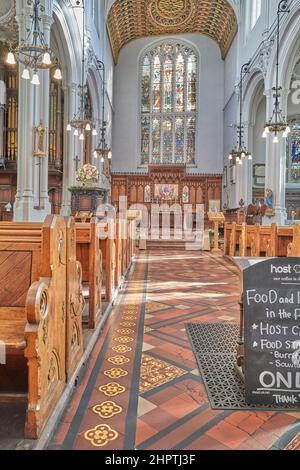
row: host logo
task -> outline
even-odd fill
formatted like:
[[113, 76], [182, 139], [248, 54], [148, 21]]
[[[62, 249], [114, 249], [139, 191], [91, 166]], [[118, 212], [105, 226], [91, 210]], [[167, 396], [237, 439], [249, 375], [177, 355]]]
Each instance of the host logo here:
[[285, 266], [279, 266], [277, 267], [273, 265], [271, 265], [271, 273], [274, 274], [290, 274], [292, 273], [292, 269], [291, 265]]

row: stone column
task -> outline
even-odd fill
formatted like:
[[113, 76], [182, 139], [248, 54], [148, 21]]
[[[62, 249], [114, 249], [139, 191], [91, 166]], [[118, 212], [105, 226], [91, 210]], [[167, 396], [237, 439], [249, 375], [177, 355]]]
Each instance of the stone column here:
[[[287, 217], [286, 206], [285, 208], [286, 188], [286, 140], [282, 138], [282, 133], [279, 137], [279, 143], [277, 144], [273, 143], [274, 133], [270, 133], [267, 138], [266, 147], [266, 176], [265, 189], [272, 189], [274, 196], [273, 204], [274, 210], [274, 218], [265, 217], [263, 223], [269, 225], [276, 222], [279, 225], [285, 225]], [[265, 92], [267, 99], [267, 116], [272, 116], [274, 105], [273, 89]], [[280, 102], [283, 110], [283, 115], [286, 115], [287, 103], [287, 98], [290, 91], [285, 89], [281, 93], [281, 98]]]
[[[40, 82], [40, 86], [32, 85], [30, 80], [25, 80], [21, 78], [24, 68], [23, 64], [19, 64], [19, 107], [18, 130], [18, 168], [17, 191], [14, 207], [14, 219], [17, 221], [44, 221], [46, 215], [51, 213], [51, 207], [48, 196], [48, 156], [42, 158], [41, 162], [40, 176], [39, 171], [38, 161], [33, 155], [33, 145], [34, 129], [41, 121], [45, 127], [49, 128], [49, 70], [42, 71], [38, 71]], [[17, 13], [16, 17], [19, 27], [19, 41], [27, 37], [27, 29], [31, 27], [32, 21], [32, 7], [22, 0], [16, 0]], [[50, 32], [52, 21], [52, 1], [45, 1], [46, 10], [42, 15], [42, 19], [40, 26], [45, 36], [45, 42], [49, 45], [50, 37]], [[39, 197], [39, 184], [41, 189], [41, 205], [42, 209], [37, 209]]]
[[[17, 191], [14, 206], [14, 219], [17, 221], [28, 221], [33, 219], [34, 208], [33, 185], [33, 170], [34, 166], [33, 157], [33, 138], [34, 116], [34, 90], [30, 80], [25, 80], [21, 78], [24, 68], [23, 64], [19, 64], [19, 83], [18, 98], [19, 102], [18, 125], [18, 140]], [[31, 20], [32, 8], [28, 7], [23, 7], [23, 0], [17, 0], [16, 4], [17, 12], [16, 18], [19, 28], [19, 41], [27, 36], [26, 28], [30, 28]]]
[[[82, 154], [81, 144], [78, 138], [73, 135], [74, 129], [70, 132], [66, 132], [66, 126], [65, 124], [64, 135], [63, 164], [63, 194], [61, 211], [61, 215], [68, 216], [71, 212], [71, 194], [67, 187], [75, 185], [76, 181], [76, 162], [75, 160], [77, 156], [81, 158]], [[78, 85], [74, 83], [64, 89], [65, 95], [65, 101], [64, 112], [65, 116], [64, 121], [66, 125], [77, 111], [78, 103]], [[79, 167], [82, 163], [82, 160], [78, 163]]]
[[[48, 188], [49, 149], [49, 141], [47, 144], [47, 156], [40, 159], [40, 162], [36, 162], [35, 167], [34, 192], [35, 206], [37, 208], [39, 201], [39, 190], [40, 192], [40, 199], [41, 207], [35, 211], [35, 219], [42, 221], [45, 219], [46, 215], [51, 213], [51, 205], [49, 201]], [[39, 71], [40, 85], [36, 91], [36, 116], [35, 123], [36, 127], [41, 121], [49, 132], [50, 83], [50, 74], [49, 70]], [[50, 43], [50, 34], [51, 26], [53, 21], [51, 16], [43, 15], [42, 21], [45, 43], [49, 45]], [[41, 165], [40, 170], [38, 163]]]

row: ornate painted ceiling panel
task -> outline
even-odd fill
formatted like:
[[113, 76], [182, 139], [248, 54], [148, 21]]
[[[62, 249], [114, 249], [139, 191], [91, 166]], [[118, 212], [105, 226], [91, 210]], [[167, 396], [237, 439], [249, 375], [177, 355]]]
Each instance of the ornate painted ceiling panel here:
[[218, 43], [224, 59], [237, 32], [237, 21], [234, 10], [226, 0], [116, 0], [112, 6], [108, 15], [107, 22], [108, 30], [115, 61], [117, 61], [119, 53], [122, 47], [132, 40], [143, 37], [160, 35], [190, 33], [200, 33], [209, 36]]

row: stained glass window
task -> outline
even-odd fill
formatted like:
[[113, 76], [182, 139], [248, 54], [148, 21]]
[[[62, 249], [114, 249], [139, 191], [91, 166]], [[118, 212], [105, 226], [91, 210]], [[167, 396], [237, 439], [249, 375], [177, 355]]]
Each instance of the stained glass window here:
[[194, 164], [195, 160], [196, 119], [197, 103], [197, 80], [198, 62], [196, 54], [192, 48], [184, 44], [172, 41], [166, 41], [147, 51], [142, 58], [141, 63], [141, 164], [153, 163], [158, 164], [183, 163]]
[[196, 111], [196, 84], [197, 66], [196, 59], [195, 55], [191, 55], [188, 60], [187, 71], [188, 74], [187, 79], [187, 111]]
[[152, 123], [152, 156], [151, 161], [154, 163], [158, 163], [160, 162], [161, 150], [161, 122], [160, 118], [153, 118]]
[[175, 123], [176, 127], [175, 132], [175, 163], [184, 163], [184, 119], [181, 117], [177, 117]]
[[181, 112], [185, 111], [184, 110], [184, 88], [185, 70], [185, 66], [184, 62], [183, 55], [180, 53], [177, 58], [176, 65], [176, 111]]
[[194, 161], [195, 147], [195, 143], [196, 123], [195, 118], [188, 118], [187, 123], [187, 142], [186, 155], [186, 159], [187, 163], [191, 163]]
[[173, 122], [171, 118], [168, 118], [163, 121], [163, 150], [164, 162], [167, 163], [171, 163], [172, 161], [173, 145]]
[[154, 60], [153, 69], [153, 111], [156, 112], [160, 112], [161, 108], [161, 63], [160, 59], [157, 55]]
[[291, 132], [287, 140], [287, 181], [290, 183], [300, 183], [300, 119], [295, 119], [291, 121], [290, 120], [289, 124], [291, 128]]
[[142, 133], [141, 146], [142, 164], [146, 164], [149, 163], [150, 142], [150, 121], [149, 117], [144, 117], [142, 123]]
[[145, 113], [150, 112], [150, 90], [151, 72], [150, 61], [148, 57], [145, 57], [143, 64], [142, 77], [142, 112]]

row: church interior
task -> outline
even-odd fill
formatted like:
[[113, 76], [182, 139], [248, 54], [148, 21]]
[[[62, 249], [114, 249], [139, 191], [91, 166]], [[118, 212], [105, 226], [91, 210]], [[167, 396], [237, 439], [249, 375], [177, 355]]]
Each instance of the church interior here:
[[0, 450], [77, 450], [120, 451], [227, 451], [300, 450], [300, 58], [300, 0], [0, 0]]

